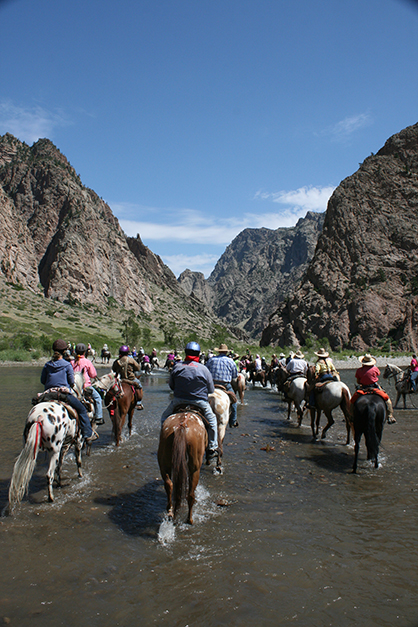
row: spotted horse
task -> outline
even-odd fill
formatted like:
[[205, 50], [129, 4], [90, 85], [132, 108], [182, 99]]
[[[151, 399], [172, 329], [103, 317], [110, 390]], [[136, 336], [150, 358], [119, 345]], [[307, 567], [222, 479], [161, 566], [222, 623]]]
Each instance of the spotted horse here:
[[61, 483], [61, 472], [63, 460], [70, 447], [74, 444], [76, 461], [79, 477], [82, 477], [81, 460], [81, 451], [83, 444], [83, 438], [78, 427], [78, 420], [73, 409], [59, 401], [39, 402], [30, 412], [27, 418], [24, 430], [24, 446], [14, 465], [9, 491], [9, 499], [4, 514], [11, 514], [15, 508], [21, 501], [27, 492], [30, 480], [34, 471], [38, 454], [40, 450], [46, 451], [49, 461], [48, 469], [46, 474], [48, 487], [48, 498], [50, 502], [54, 501], [53, 482], [55, 477], [59, 487]]

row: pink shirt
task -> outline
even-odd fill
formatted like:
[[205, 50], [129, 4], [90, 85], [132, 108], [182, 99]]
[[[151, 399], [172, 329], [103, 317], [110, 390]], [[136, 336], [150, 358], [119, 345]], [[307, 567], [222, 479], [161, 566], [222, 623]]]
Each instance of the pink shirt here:
[[410, 366], [412, 372], [414, 372], [418, 371], [418, 361], [414, 358], [412, 358]]
[[78, 360], [72, 361], [73, 368], [75, 372], [83, 372], [85, 383], [84, 387], [91, 387], [91, 378], [97, 378], [97, 372], [92, 362], [82, 355]]
[[355, 376], [357, 380], [360, 385], [365, 386], [372, 385], [373, 383], [377, 383], [380, 373], [379, 368], [375, 365], [371, 366], [363, 366], [356, 371]]

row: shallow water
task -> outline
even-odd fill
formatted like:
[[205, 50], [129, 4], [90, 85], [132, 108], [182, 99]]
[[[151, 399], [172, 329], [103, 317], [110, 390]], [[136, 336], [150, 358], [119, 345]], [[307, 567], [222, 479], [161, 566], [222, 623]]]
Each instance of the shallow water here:
[[[285, 407], [275, 391], [257, 387], [246, 392], [245, 405], [238, 408], [240, 428], [227, 431], [224, 450], [224, 474], [216, 477], [208, 466], [203, 466], [193, 526], [168, 522], [164, 515], [166, 500], [156, 458], [161, 414], [169, 400], [166, 374], [148, 376], [144, 382], [144, 411], [135, 413], [132, 438], [126, 438], [117, 450], [112, 443], [109, 418], [100, 430], [100, 439], [94, 443], [90, 459], [83, 454], [83, 478], [78, 480], [73, 453], [68, 454], [63, 470], [64, 488], [55, 490], [56, 500], [52, 505], [46, 501], [45, 460], [41, 452], [28, 496], [13, 518], [0, 518], [0, 618], [13, 625], [26, 625], [35, 620], [44, 626], [98, 625], [102, 626], [157, 625], [181, 626], [214, 625], [293, 625], [315, 627], [360, 625], [364, 627], [418, 625], [417, 541], [417, 411], [396, 411], [397, 424], [384, 426], [379, 469], [375, 470], [365, 459], [365, 446], [361, 446], [358, 476], [351, 475], [354, 448], [345, 446], [345, 427], [340, 411], [325, 441], [312, 442], [307, 417], [298, 429], [294, 413], [288, 423]], [[40, 389], [38, 368], [3, 368], [0, 377], [0, 508], [4, 507], [14, 460], [21, 449], [23, 428], [33, 394]], [[344, 371], [342, 379], [353, 389], [353, 371]]]

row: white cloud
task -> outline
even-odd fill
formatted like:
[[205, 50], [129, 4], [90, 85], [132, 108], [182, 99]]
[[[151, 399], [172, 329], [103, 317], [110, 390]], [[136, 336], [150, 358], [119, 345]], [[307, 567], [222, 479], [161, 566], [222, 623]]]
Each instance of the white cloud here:
[[190, 255], [178, 254], [176, 255], [163, 255], [163, 260], [177, 276], [186, 268], [189, 268], [195, 271], [202, 272], [206, 278], [209, 276], [212, 271], [214, 266], [219, 259], [218, 255], [205, 254], [197, 255]]
[[[284, 191], [276, 193], [257, 192], [254, 199], [267, 200], [283, 205], [283, 209], [279, 211], [261, 213], [257, 211], [236, 216], [221, 218], [193, 210], [185, 209], [181, 210], [146, 208], [130, 204], [118, 203], [112, 204], [113, 211], [118, 216], [121, 227], [128, 236], [135, 237], [138, 233], [144, 242], [161, 241], [206, 245], [228, 245], [244, 228], [259, 228], [264, 227], [272, 229], [294, 226], [300, 217], [304, 217], [307, 211], [313, 211], [322, 212], [326, 210], [328, 200], [335, 188], [330, 187], [305, 187], [290, 191]], [[128, 217], [136, 213], [145, 214], [151, 217], [150, 221], [130, 219]]]
[[335, 124], [327, 128], [322, 134], [332, 136], [335, 141], [345, 141], [354, 133], [360, 129], [368, 126], [373, 123], [373, 119], [369, 113], [364, 113], [353, 116], [347, 117]]
[[330, 186], [325, 187], [303, 187], [296, 190], [276, 192], [272, 193], [258, 191], [255, 196], [256, 199], [267, 200], [282, 204], [288, 207], [288, 212], [298, 214], [309, 211], [324, 212], [326, 209], [328, 201], [333, 192], [336, 187]]
[[5, 100], [0, 103], [0, 134], [8, 132], [26, 143], [31, 144], [39, 139], [44, 137], [51, 138], [54, 128], [58, 126], [63, 126], [69, 123], [65, 118], [62, 112], [51, 112], [39, 106], [25, 107], [16, 106], [10, 100]]

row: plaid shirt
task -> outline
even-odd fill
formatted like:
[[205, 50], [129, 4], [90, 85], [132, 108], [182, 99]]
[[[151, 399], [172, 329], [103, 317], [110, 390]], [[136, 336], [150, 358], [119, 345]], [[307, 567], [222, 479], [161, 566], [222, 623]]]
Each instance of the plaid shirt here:
[[211, 373], [214, 381], [217, 382], [221, 382], [230, 383], [232, 379], [237, 378], [237, 369], [235, 364], [233, 360], [225, 355], [219, 355], [213, 357], [208, 361], [206, 365], [208, 369]]

